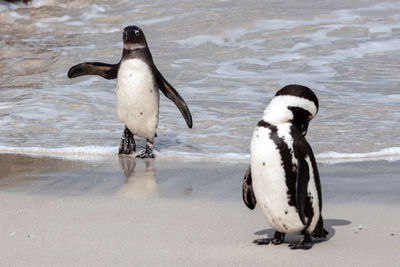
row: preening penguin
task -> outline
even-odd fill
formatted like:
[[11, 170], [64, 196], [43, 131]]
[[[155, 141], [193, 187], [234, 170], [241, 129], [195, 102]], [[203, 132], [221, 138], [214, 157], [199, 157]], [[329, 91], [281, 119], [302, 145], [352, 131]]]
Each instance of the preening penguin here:
[[305, 138], [309, 123], [316, 115], [319, 107], [316, 95], [308, 87], [297, 85], [288, 85], [278, 91], [265, 110], [262, 120], [258, 123], [253, 133], [250, 146], [251, 152], [251, 165], [245, 175], [242, 187], [243, 199], [245, 203], [250, 209], [254, 209], [257, 203], [268, 222], [275, 230], [274, 238], [254, 240], [258, 244], [280, 244], [284, 241], [285, 233], [305, 235], [300, 243], [288, 245], [293, 249], [308, 249], [312, 247], [312, 237], [326, 237], [328, 232], [323, 228], [321, 188], [317, 165], [311, 148]]
[[123, 32], [123, 41], [124, 45], [121, 59], [119, 63], [115, 64], [109, 64], [97, 62], [88, 62], [79, 64], [72, 67], [68, 73], [68, 78], [73, 78], [85, 75], [98, 75], [108, 79], [117, 79], [117, 97], [118, 115], [121, 121], [126, 124], [119, 149], [119, 154], [130, 154], [135, 152], [136, 146], [134, 139], [134, 135], [146, 138], [147, 141], [146, 148], [138, 157], [143, 158], [154, 158], [153, 145], [159, 118], [159, 90], [177, 106], [184, 118], [189, 128], [192, 128], [192, 117], [188, 107], [183, 99], [175, 89], [165, 79], [157, 68], [154, 63], [143, 32], [138, 26], [127, 26]]

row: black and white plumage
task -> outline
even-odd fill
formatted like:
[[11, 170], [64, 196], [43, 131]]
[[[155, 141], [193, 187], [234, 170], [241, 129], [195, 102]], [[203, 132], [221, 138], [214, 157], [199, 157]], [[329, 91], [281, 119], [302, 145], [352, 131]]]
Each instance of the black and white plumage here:
[[109, 64], [97, 62], [88, 62], [79, 64], [72, 67], [68, 73], [68, 78], [73, 78], [85, 75], [98, 75], [108, 79], [117, 79], [117, 89], [118, 115], [120, 119], [126, 125], [119, 150], [119, 154], [130, 154], [136, 150], [134, 135], [146, 138], [147, 140], [146, 148], [138, 157], [145, 158], [154, 157], [153, 150], [153, 145], [159, 118], [159, 90], [177, 106], [184, 118], [189, 128], [192, 128], [192, 116], [184, 100], [162, 75], [157, 68], [154, 63], [143, 32], [138, 26], [128, 26], [124, 29], [123, 36], [124, 47], [120, 62], [116, 64]]
[[323, 228], [321, 188], [317, 165], [311, 148], [305, 138], [310, 120], [318, 113], [318, 100], [315, 94], [307, 87], [298, 85], [288, 85], [278, 91], [264, 112], [263, 118], [254, 130], [251, 142], [251, 165], [245, 175], [243, 183], [243, 200], [250, 209], [254, 209], [257, 203], [268, 222], [276, 231], [273, 239], [261, 239], [254, 241], [259, 244], [279, 244], [283, 242], [285, 234], [303, 234], [305, 238], [298, 244], [291, 244], [291, 248], [309, 249], [312, 245], [311, 237], [326, 237], [327, 231]]

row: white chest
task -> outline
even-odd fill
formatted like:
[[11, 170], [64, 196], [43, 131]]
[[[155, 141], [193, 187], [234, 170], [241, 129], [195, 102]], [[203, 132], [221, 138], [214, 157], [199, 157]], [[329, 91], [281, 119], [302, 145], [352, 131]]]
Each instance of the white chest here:
[[131, 59], [122, 61], [118, 72], [117, 83], [117, 92], [118, 96], [124, 96], [141, 95], [144, 97], [152, 95], [150, 91], [155, 88], [155, 83], [150, 67], [146, 63], [139, 59]]
[[119, 117], [135, 135], [149, 138], [154, 135], [158, 123], [159, 101], [159, 91], [150, 68], [146, 63], [139, 59], [130, 59], [122, 61], [118, 72], [117, 83], [117, 91], [118, 113]]
[[[258, 204], [269, 223], [272, 227], [281, 232], [290, 233], [296, 233], [302, 230], [303, 226], [300, 220], [296, 208], [288, 204], [288, 189], [286, 185], [285, 171], [282, 165], [282, 158], [279, 150], [275, 143], [270, 137], [271, 130], [266, 128], [260, 127], [254, 131], [251, 143], [251, 167], [254, 191]], [[287, 136], [288, 132], [285, 126], [277, 129], [279, 137], [284, 139], [290, 148], [292, 147], [292, 140], [290, 136]]]

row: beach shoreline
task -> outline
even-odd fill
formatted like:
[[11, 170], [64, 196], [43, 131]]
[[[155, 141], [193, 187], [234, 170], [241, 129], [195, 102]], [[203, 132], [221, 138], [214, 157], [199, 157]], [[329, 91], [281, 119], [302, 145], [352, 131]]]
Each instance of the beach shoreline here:
[[[128, 1], [124, 0], [108, 1], [32, 0], [30, 4], [0, 2], [0, 260], [1, 266], [278, 266], [399, 266], [400, 224], [400, 90], [399, 60], [400, 56], [400, 0], [332, 1]], [[250, 161], [250, 145], [252, 134], [266, 107], [279, 89], [292, 83], [308, 87], [318, 96], [318, 113], [310, 125], [307, 137], [317, 161], [321, 180], [324, 224], [330, 233], [327, 240], [317, 240], [309, 251], [291, 251], [287, 245], [300, 240], [301, 236], [288, 236], [282, 246], [257, 246], [251, 241], [274, 234], [259, 209], [249, 210], [242, 201], [242, 180]], [[154, 144], [156, 160], [143, 160], [117, 155], [125, 125], [118, 117], [118, 81], [94, 75], [68, 79], [68, 69], [82, 62], [102, 62], [120, 67], [124, 46], [122, 29], [134, 24], [144, 31], [154, 64], [162, 75], [184, 100], [191, 112], [193, 123], [189, 129], [169, 94], [160, 96], [157, 132]], [[137, 154], [147, 145], [146, 139], [135, 135]]]
[[129, 157], [117, 157], [107, 161], [73, 161], [44, 157], [0, 154], [1, 169], [9, 171], [0, 175], [1, 241], [0, 248], [2, 261], [5, 266], [41, 266], [45, 265], [70, 266], [103, 266], [107, 265], [128, 266], [136, 265], [165, 266], [208, 266], [212, 265], [259, 266], [267, 264], [275, 266], [305, 266], [310, 264], [327, 266], [376, 265], [395, 266], [400, 260], [397, 250], [400, 244], [400, 213], [397, 183], [398, 162], [371, 162], [328, 165], [319, 163], [323, 190], [325, 227], [330, 233], [327, 240], [318, 240], [310, 251], [291, 251], [286, 245], [291, 242], [298, 242], [302, 236], [288, 236], [285, 244], [278, 246], [256, 246], [252, 240], [274, 234], [259, 210], [250, 211], [243, 204], [241, 198], [241, 180], [247, 164], [243, 163], [177, 161], [153, 160], [135, 160]]

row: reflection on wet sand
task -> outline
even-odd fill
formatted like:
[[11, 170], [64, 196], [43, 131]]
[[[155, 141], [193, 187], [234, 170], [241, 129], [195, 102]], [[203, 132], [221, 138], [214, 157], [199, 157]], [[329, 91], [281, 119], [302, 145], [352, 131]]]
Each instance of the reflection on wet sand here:
[[[147, 159], [144, 161], [145, 165], [145, 170], [135, 170], [137, 163], [136, 158], [124, 156], [121, 156], [119, 159], [120, 165], [123, 171], [125, 178], [125, 183], [121, 187], [119, 193], [124, 196], [128, 198], [145, 197], [151, 195], [155, 190], [157, 186], [157, 182], [155, 176], [154, 159]], [[139, 161], [142, 163], [142, 160]]]
[[44, 180], [46, 179], [42, 174], [56, 171], [60, 172], [69, 170], [82, 168], [84, 164], [74, 161], [67, 161], [65, 160], [47, 157], [35, 157], [26, 155], [14, 154], [0, 154], [0, 188], [11, 188], [26, 185], [32, 182]]

